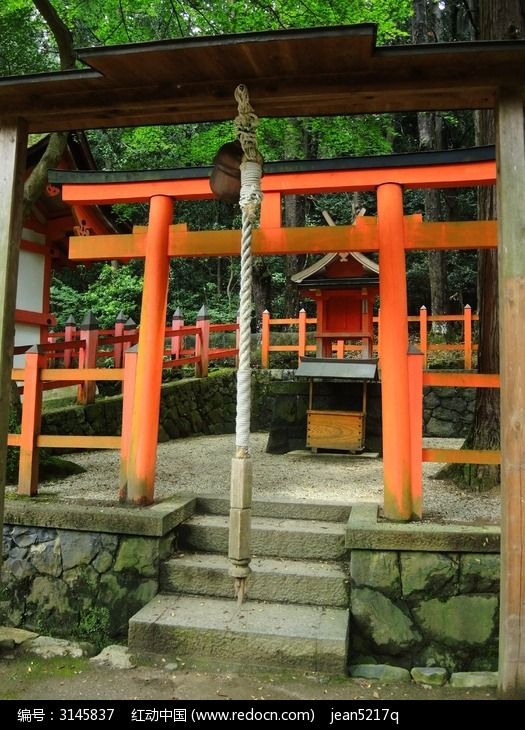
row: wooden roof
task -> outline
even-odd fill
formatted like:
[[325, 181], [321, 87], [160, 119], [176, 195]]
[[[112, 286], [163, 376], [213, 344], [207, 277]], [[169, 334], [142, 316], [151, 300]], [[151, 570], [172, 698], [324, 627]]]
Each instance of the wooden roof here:
[[78, 50], [78, 57], [89, 69], [0, 79], [0, 108], [5, 115], [26, 117], [33, 132], [57, 130], [128, 126], [157, 123], [181, 123], [231, 119], [237, 113], [232, 91], [241, 82], [248, 85], [253, 104], [259, 116], [307, 116], [435, 109], [489, 108], [494, 106], [498, 89], [503, 85], [518, 85], [525, 94], [525, 41], [484, 42], [376, 47], [375, 25], [361, 25], [204, 37]]
[[[324, 276], [325, 271], [330, 264], [335, 262], [342, 255], [336, 252], [327, 254], [308, 267], [297, 273], [291, 276], [291, 280], [296, 284], [300, 284], [304, 286], [308, 285], [310, 279], [315, 279], [316, 281]], [[363, 254], [359, 252], [348, 252], [350, 256], [362, 266], [366, 270], [372, 274], [379, 275], [379, 265]]]

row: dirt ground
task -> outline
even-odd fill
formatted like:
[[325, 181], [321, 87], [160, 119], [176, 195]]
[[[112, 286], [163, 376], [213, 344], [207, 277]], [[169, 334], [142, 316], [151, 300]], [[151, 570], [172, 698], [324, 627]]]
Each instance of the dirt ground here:
[[202, 671], [188, 670], [183, 666], [174, 671], [167, 671], [160, 666], [139, 666], [130, 670], [116, 670], [92, 664], [87, 659], [20, 657], [10, 659], [3, 657], [0, 661], [0, 699], [21, 700], [177, 700], [378, 700], [444, 700], [497, 699], [495, 689], [478, 689], [462, 690], [449, 687], [430, 688], [412, 683], [402, 684], [386, 684], [369, 680], [342, 678], [329, 678], [322, 675], [287, 672], [286, 674], [253, 674], [218, 671]]
[[[253, 433], [251, 437], [251, 449], [254, 473], [254, 497], [270, 499], [286, 498], [312, 502], [316, 500], [352, 503], [367, 501], [383, 502], [383, 476], [382, 461], [377, 456], [325, 453], [313, 454], [307, 450], [280, 455], [265, 453], [268, 433]], [[179, 495], [197, 495], [229, 496], [231, 461], [234, 451], [234, 437], [229, 435], [194, 437], [175, 440], [159, 445], [155, 491], [157, 499]], [[452, 483], [434, 478], [441, 464], [423, 464], [423, 492], [424, 518], [430, 521], [460, 522], [475, 524], [493, 524], [499, 522], [500, 514], [499, 488], [480, 495], [460, 490]], [[119, 452], [102, 450], [67, 455], [87, 469], [86, 473], [42, 485], [41, 491], [56, 493], [64, 499], [117, 499], [119, 463]], [[424, 439], [427, 447], [460, 448], [462, 439]]]

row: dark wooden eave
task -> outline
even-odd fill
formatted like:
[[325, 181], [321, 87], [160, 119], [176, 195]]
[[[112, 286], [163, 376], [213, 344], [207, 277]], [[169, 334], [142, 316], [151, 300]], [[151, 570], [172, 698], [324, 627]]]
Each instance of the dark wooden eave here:
[[254, 106], [260, 117], [335, 115], [415, 110], [493, 108], [501, 86], [514, 85], [525, 95], [525, 41], [487, 42], [376, 47], [374, 24], [180, 39], [160, 42], [78, 50], [78, 59], [90, 69], [0, 79], [0, 108], [4, 116], [24, 117], [34, 132], [165, 123], [198, 122], [231, 119], [237, 114], [232, 92], [239, 83], [247, 83]]

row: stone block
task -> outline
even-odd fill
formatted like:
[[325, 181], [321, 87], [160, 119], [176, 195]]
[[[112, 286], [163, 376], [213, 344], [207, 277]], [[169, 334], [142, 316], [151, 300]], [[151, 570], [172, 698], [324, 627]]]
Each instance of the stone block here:
[[491, 639], [497, 629], [498, 611], [498, 600], [497, 596], [475, 595], [461, 595], [452, 597], [444, 601], [435, 598], [423, 602], [413, 609], [413, 614], [424, 635], [448, 647], [464, 647], [469, 648], [483, 645]]
[[450, 680], [451, 687], [462, 688], [494, 688], [498, 686], [498, 672], [458, 672], [452, 674]]
[[411, 671], [412, 678], [416, 683], [429, 685], [432, 686], [443, 686], [446, 682], [448, 677], [448, 673], [446, 669], [441, 667], [414, 667]]
[[392, 597], [399, 597], [401, 590], [398, 553], [394, 551], [379, 551], [353, 550], [351, 556], [350, 574], [353, 585], [360, 587], [369, 587]]
[[32, 546], [29, 553], [29, 558], [37, 572], [46, 574], [57, 577], [62, 573], [62, 559], [59, 539], [55, 538], [52, 542], [39, 543]]
[[156, 577], [158, 573], [159, 549], [158, 540], [150, 538], [136, 537], [122, 537], [113, 569], [117, 573], [129, 570], [134, 570], [142, 576]]
[[382, 664], [357, 664], [350, 666], [349, 671], [351, 677], [358, 678], [373, 679], [381, 681], [385, 683], [409, 682], [411, 678], [410, 673], [407, 669], [400, 667]]
[[425, 430], [425, 434], [429, 436], [442, 437], [453, 437], [457, 435], [456, 428], [454, 424], [448, 421], [440, 420], [432, 416], [426, 425]]
[[367, 588], [354, 588], [351, 593], [351, 621], [355, 623], [363, 635], [367, 637], [375, 648], [380, 652], [395, 655], [403, 654], [408, 650], [412, 650], [421, 642], [421, 636], [411, 618], [407, 615], [389, 599], [381, 593]]
[[461, 556], [460, 561], [460, 570], [459, 589], [461, 593], [496, 593], [499, 591], [500, 577], [500, 556], [495, 554], [466, 554]]
[[94, 533], [66, 530], [59, 530], [58, 534], [61, 546], [63, 569], [66, 570], [77, 565], [89, 564], [100, 549], [100, 538], [98, 534]]
[[426, 596], [427, 597], [449, 595], [453, 595], [456, 591], [458, 575], [458, 561], [445, 554], [425, 552], [401, 552], [400, 557], [402, 592], [404, 597]]

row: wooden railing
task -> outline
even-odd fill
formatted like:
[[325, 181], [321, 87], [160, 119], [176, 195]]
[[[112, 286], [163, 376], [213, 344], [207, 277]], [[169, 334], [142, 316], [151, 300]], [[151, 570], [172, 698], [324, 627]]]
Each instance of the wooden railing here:
[[[407, 317], [408, 326], [418, 324], [418, 330], [416, 334], [411, 333], [410, 340], [417, 345], [423, 354], [425, 368], [427, 367], [429, 354], [437, 352], [461, 352], [466, 371], [472, 368], [473, 353], [477, 351], [477, 345], [474, 341], [472, 323], [479, 320], [479, 316], [472, 313], [470, 306], [466, 304], [463, 314], [449, 315], [428, 315], [426, 307], [421, 307], [419, 315]], [[297, 318], [280, 318], [272, 319], [268, 311], [263, 312], [261, 327], [261, 363], [263, 368], [270, 367], [270, 353], [297, 353], [298, 358], [317, 351], [317, 345], [312, 343], [315, 337], [316, 318], [309, 318], [303, 308]], [[451, 323], [462, 323], [462, 341], [455, 343], [437, 343], [429, 341], [429, 326], [436, 322]], [[331, 351], [339, 358], [343, 358], [346, 353], [359, 353], [363, 348], [360, 335], [346, 339], [335, 339]], [[287, 328], [282, 334], [289, 342], [272, 344], [272, 328]], [[377, 353], [380, 323], [380, 316], [373, 318], [375, 329], [373, 350]]]
[[[38, 480], [39, 448], [96, 449], [121, 449], [121, 462], [125, 463], [129, 450], [135, 384], [138, 332], [115, 336], [95, 329], [85, 330], [82, 340], [71, 336], [65, 341], [16, 348], [15, 354], [25, 354], [25, 367], [12, 369], [12, 380], [16, 381], [23, 396], [21, 432], [8, 434], [8, 446], [20, 447], [18, 493], [30, 496], [37, 495]], [[78, 385], [78, 403], [87, 404], [95, 399], [96, 383], [102, 381], [118, 381], [123, 383], [122, 436], [54, 435], [41, 435], [43, 391]], [[194, 365], [197, 377], [207, 377], [210, 360], [236, 358], [238, 354], [238, 347], [209, 348], [212, 334], [227, 332], [239, 332], [237, 323], [211, 324], [207, 317], [201, 317], [194, 326], [185, 326], [181, 318], [165, 332], [168, 347], [162, 365], [164, 369]], [[97, 359], [112, 357], [114, 367], [97, 367]], [[69, 367], [65, 366], [66, 354]], [[190, 338], [194, 344], [188, 346]], [[57, 361], [62, 367], [56, 367]]]

